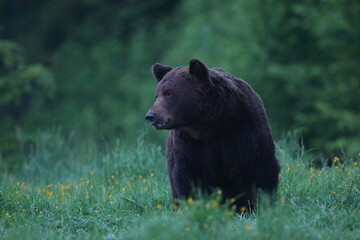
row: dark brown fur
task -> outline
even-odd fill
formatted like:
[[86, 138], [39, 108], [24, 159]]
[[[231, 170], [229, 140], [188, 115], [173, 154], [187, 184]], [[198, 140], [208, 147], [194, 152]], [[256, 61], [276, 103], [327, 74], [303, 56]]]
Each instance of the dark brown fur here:
[[167, 142], [167, 150], [168, 168], [173, 197], [176, 198], [189, 197], [193, 187], [197, 187], [209, 193], [213, 190], [218, 188], [222, 189], [224, 199], [235, 198], [235, 205], [239, 208], [243, 206], [252, 208], [259, 189], [272, 195], [277, 187], [280, 167], [275, 156], [275, 147], [262, 101], [247, 83], [218, 68], [209, 69], [201, 62], [195, 59], [190, 61], [189, 67], [172, 68], [158, 64], [153, 65], [153, 74], [159, 82], [156, 91], [157, 100], [146, 115], [147, 120], [157, 129], [169, 129], [170, 133]]

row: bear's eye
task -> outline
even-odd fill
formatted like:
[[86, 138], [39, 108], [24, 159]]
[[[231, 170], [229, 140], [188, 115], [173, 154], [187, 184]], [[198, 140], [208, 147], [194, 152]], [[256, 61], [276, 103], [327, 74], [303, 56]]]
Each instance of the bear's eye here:
[[163, 93], [163, 96], [171, 96], [172, 95], [171, 92], [167, 91]]

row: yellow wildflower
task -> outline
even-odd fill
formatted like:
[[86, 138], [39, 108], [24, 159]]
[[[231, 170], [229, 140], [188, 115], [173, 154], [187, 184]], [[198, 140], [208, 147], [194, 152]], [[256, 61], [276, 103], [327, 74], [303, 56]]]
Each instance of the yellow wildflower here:
[[243, 205], [240, 209], [241, 212], [245, 212], [247, 208], [244, 206]]
[[333, 160], [334, 163], [338, 162], [340, 159], [339, 157], [335, 156]]
[[157, 209], [161, 209], [162, 207], [162, 205], [161, 204], [157, 204], [155, 208]]
[[114, 196], [110, 194], [109, 193], [108, 198], [112, 198]]
[[187, 201], [191, 206], [194, 202], [192, 196], [191, 198], [190, 196], [187, 200]]

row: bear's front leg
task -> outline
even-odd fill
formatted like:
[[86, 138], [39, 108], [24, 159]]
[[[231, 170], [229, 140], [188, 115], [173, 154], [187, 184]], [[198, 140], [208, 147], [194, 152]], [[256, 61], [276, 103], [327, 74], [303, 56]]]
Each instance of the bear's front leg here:
[[167, 142], [167, 159], [168, 171], [171, 185], [172, 195], [174, 199], [187, 198], [191, 195], [192, 180], [186, 165], [188, 161], [188, 154], [184, 153], [189, 151], [190, 138], [183, 139], [183, 136], [180, 136], [180, 132], [172, 130], [169, 135]]
[[168, 166], [170, 182], [171, 183], [172, 195], [174, 199], [179, 199], [183, 198], [187, 199], [190, 195], [191, 191], [191, 179], [189, 175], [184, 170], [184, 166], [180, 166], [182, 165], [177, 163], [172, 162], [172, 159], [168, 159]]
[[237, 173], [233, 178], [229, 178], [229, 180], [224, 189], [224, 196], [228, 199], [233, 199], [231, 206], [235, 208], [238, 212], [250, 211], [254, 209], [255, 197], [254, 187], [255, 187], [252, 183], [252, 178], [250, 174], [242, 173]]

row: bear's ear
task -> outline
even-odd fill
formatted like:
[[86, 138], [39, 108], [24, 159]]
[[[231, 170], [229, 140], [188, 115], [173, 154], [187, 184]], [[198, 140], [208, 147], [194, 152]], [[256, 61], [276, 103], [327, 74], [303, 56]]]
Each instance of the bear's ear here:
[[155, 77], [156, 78], [158, 82], [163, 78], [165, 74], [172, 70], [172, 67], [159, 64], [160, 63], [155, 63], [157, 64], [152, 65], [152, 72]]
[[201, 60], [196, 59], [192, 59], [189, 64], [189, 73], [196, 76], [200, 79], [208, 79], [209, 75], [209, 71], [205, 64], [200, 61]]

